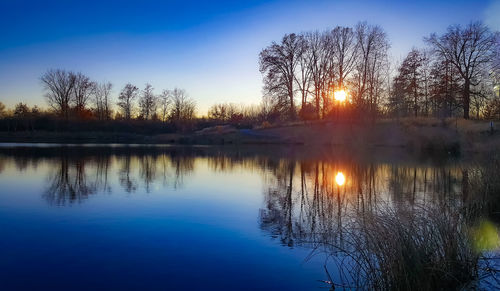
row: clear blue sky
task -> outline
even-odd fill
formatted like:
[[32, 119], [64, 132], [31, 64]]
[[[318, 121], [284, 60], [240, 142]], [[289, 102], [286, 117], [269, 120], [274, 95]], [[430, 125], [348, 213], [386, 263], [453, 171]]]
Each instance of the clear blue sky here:
[[41, 1], [1, 0], [0, 35], [0, 101], [11, 107], [19, 101], [46, 106], [39, 78], [49, 67], [80, 71], [99, 81], [112, 81], [115, 97], [125, 83], [130, 82], [142, 88], [147, 81], [154, 86], [157, 93], [177, 86], [186, 89], [189, 95], [197, 101], [200, 114], [205, 114], [208, 107], [215, 102], [260, 103], [262, 79], [258, 69], [258, 55], [261, 49], [286, 33], [332, 28], [337, 25], [352, 26], [360, 20], [380, 25], [388, 32], [392, 47], [390, 52], [394, 59], [400, 59], [414, 46], [423, 46], [422, 37], [434, 32], [443, 32], [449, 24], [465, 24], [472, 20], [482, 20], [495, 29], [500, 29], [500, 0], [468, 1], [402, 1], [396, 2], [376, 0], [368, 1], [346, 0], [308, 1], [279, 0], [275, 1], [138, 1]]

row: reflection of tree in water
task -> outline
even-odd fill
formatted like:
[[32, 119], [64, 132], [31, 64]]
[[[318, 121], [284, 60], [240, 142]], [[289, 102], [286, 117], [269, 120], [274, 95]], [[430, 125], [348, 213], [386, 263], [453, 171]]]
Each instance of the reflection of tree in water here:
[[[471, 250], [468, 234], [469, 217], [464, 210], [471, 208], [472, 204], [463, 199], [470, 190], [468, 172], [455, 167], [432, 167], [403, 165], [339, 163], [333, 162], [299, 163], [283, 160], [273, 170], [267, 181], [268, 185], [264, 191], [266, 207], [259, 212], [261, 227], [285, 245], [311, 248], [314, 253], [324, 252], [336, 264], [335, 283], [356, 288], [401, 289], [455, 288], [477, 277], [479, 255]], [[347, 178], [347, 182], [341, 186], [335, 184], [335, 175], [340, 170]]]
[[156, 175], [156, 156], [147, 155], [140, 157], [140, 175], [144, 183], [146, 192], [149, 193], [150, 191], [150, 187], [154, 180]]
[[195, 160], [194, 157], [189, 156], [177, 155], [171, 155], [171, 166], [173, 170], [173, 175], [172, 186], [176, 189], [182, 187], [184, 183], [184, 177], [194, 170], [194, 164]]
[[[51, 203], [62, 205], [67, 203], [80, 202], [92, 194], [98, 192], [112, 192], [111, 186], [109, 182], [110, 177], [117, 176], [119, 183], [127, 193], [135, 192], [139, 187], [139, 182], [143, 183], [146, 192], [150, 192], [152, 184], [161, 177], [164, 185], [171, 184], [175, 189], [182, 186], [184, 176], [194, 169], [194, 157], [185, 157], [179, 154], [154, 153], [150, 154], [135, 154], [131, 152], [117, 156], [102, 154], [91, 155], [87, 156], [64, 152], [50, 160], [51, 168], [47, 178], [48, 184], [44, 197]], [[29, 159], [23, 159], [22, 165], [29, 165]], [[40, 159], [33, 159], [33, 167], [38, 163]]]
[[111, 165], [111, 157], [106, 155], [100, 155], [92, 161], [95, 163], [96, 170], [95, 168], [94, 179], [94, 187], [97, 189], [101, 189], [101, 190], [109, 193], [111, 192], [111, 188], [108, 181], [109, 173]]
[[1, 174], [5, 167], [6, 162], [6, 158], [2, 156], [0, 156], [0, 174]]
[[79, 156], [62, 153], [59, 157], [51, 161], [52, 170], [48, 175], [48, 186], [43, 196], [52, 204], [62, 205], [69, 203], [80, 202], [84, 200], [90, 195], [98, 191], [111, 193], [111, 188], [108, 180], [111, 163], [111, 157], [107, 155], [98, 155], [94, 157], [90, 156]]
[[127, 156], [121, 158], [122, 164], [122, 165], [119, 171], [119, 179], [120, 183], [126, 192], [130, 193], [135, 191], [137, 187], [136, 183], [133, 177], [131, 177], [131, 156], [129, 155], [125, 155]]
[[14, 161], [16, 165], [17, 170], [19, 171], [23, 171], [28, 167], [30, 160], [30, 158], [28, 157], [23, 157], [25, 156], [17, 158]]
[[62, 205], [69, 203], [80, 202], [96, 191], [95, 185], [88, 184], [87, 176], [85, 169], [85, 165], [86, 161], [83, 159], [70, 160], [67, 156], [62, 156], [56, 168], [48, 177], [49, 183], [44, 195], [48, 202], [52, 204]]
[[[128, 155], [120, 158], [123, 162], [120, 171], [120, 183], [126, 192], [135, 192], [139, 186], [137, 180], [143, 181], [145, 190], [150, 193], [152, 184], [160, 178], [163, 185], [170, 185], [175, 189], [182, 187], [185, 175], [194, 170], [194, 163], [195, 157], [184, 156], [176, 154], [161, 154], [159, 155], [152, 155], [132, 156]], [[139, 170], [139, 179], [133, 176], [133, 168], [137, 163]]]
[[207, 161], [209, 169], [214, 172], [228, 172], [233, 171], [239, 167], [243, 168], [247, 171], [260, 171], [269, 167], [266, 166], [270, 163], [270, 159], [264, 156], [255, 155], [249, 156], [240, 156], [242, 155], [230, 156], [227, 155], [223, 152], [219, 152], [214, 155], [209, 157]]

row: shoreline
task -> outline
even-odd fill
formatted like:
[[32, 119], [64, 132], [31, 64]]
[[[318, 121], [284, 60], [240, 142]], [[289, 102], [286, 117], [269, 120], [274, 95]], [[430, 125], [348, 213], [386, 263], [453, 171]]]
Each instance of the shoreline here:
[[442, 152], [458, 155], [467, 152], [483, 152], [500, 148], [500, 134], [498, 130], [488, 131], [488, 122], [456, 120], [445, 122], [441, 120], [418, 120], [388, 121], [379, 121], [373, 124], [355, 124], [327, 122], [298, 124], [256, 129], [236, 129], [229, 126], [218, 126], [194, 133], [184, 134], [179, 133], [147, 135], [137, 133], [117, 132], [48, 132], [44, 131], [0, 132], [0, 143], [53, 144], [69, 144], [82, 145], [86, 144], [163, 145], [233, 145], [237, 146], [268, 145], [284, 146], [299, 145], [308, 147], [313, 146], [343, 146], [358, 149], [383, 148], [400, 148], [415, 152], [432, 154]]

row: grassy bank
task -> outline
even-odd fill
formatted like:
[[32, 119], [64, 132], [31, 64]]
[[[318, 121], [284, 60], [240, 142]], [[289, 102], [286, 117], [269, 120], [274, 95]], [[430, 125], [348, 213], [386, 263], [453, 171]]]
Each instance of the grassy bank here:
[[446, 152], [453, 155], [457, 155], [464, 151], [473, 151], [479, 152], [500, 147], [500, 135], [498, 130], [490, 131], [490, 123], [486, 121], [474, 121], [458, 119], [446, 119], [418, 118], [395, 120], [380, 120], [374, 123], [337, 122], [331, 121], [323, 122], [293, 123], [243, 130], [237, 130], [228, 126], [222, 126], [187, 134], [163, 134], [149, 135], [137, 133], [111, 132], [44, 132], [40, 131], [6, 132], [0, 132], [0, 142], [87, 143], [131, 143], [154, 144], [289, 144], [314, 145], [343, 145], [357, 148], [376, 147], [402, 147], [414, 151], [429, 154]]

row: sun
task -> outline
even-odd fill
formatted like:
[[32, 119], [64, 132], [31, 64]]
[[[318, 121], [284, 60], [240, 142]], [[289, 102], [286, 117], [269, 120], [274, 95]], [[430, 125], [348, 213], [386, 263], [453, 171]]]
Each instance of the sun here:
[[346, 94], [345, 90], [341, 89], [343, 90], [338, 90], [334, 92], [334, 98], [335, 100], [340, 102], [344, 102], [346, 99], [347, 94]]
[[338, 172], [335, 178], [335, 180], [338, 186], [341, 186], [345, 184], [345, 177], [343, 173], [342, 172]]

